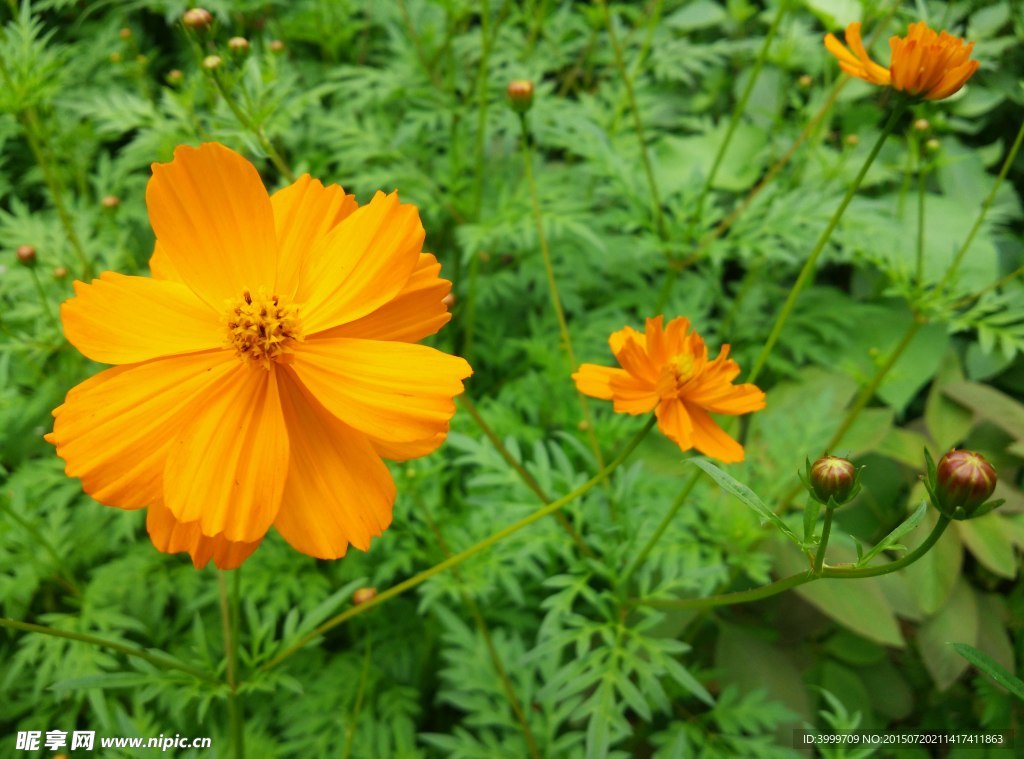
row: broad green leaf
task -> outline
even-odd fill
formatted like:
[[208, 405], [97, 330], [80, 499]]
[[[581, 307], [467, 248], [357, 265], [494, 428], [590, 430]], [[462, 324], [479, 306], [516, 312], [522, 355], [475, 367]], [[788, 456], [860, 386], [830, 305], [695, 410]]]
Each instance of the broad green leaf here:
[[[936, 613], [946, 602], [960, 574], [963, 555], [962, 546], [958, 533], [955, 529], [947, 528], [934, 547], [915, 562], [903, 570], [909, 582], [910, 589], [921, 612], [926, 616]], [[931, 531], [938, 519], [934, 510], [929, 510], [922, 521], [908, 536], [906, 544], [912, 548], [920, 544]]]
[[1015, 438], [1024, 437], [1024, 405], [998, 390], [987, 385], [968, 381], [953, 383], [942, 390], [946, 395], [971, 410], [980, 418], [993, 423]]
[[771, 522], [785, 535], [797, 545], [802, 545], [802, 541], [789, 527], [786, 523], [767, 506], [760, 499], [751, 489], [736, 480], [706, 459], [695, 458], [691, 461], [707, 474], [722, 488], [736, 497], [755, 511], [765, 520]]
[[925, 666], [939, 690], [946, 690], [967, 668], [967, 662], [960, 658], [948, 644], [959, 643], [975, 644], [977, 640], [978, 624], [978, 612], [973, 589], [961, 578], [956, 584], [945, 606], [923, 624], [918, 633], [918, 646]]
[[987, 568], [996, 574], [1009, 579], [1016, 578], [1018, 568], [1012, 538], [1005, 526], [1004, 518], [999, 513], [990, 513], [978, 518], [955, 523], [961, 539], [968, 550]]
[[[925, 419], [929, 431], [939, 450], [947, 450], [965, 438], [972, 424], [972, 412], [947, 396], [942, 390], [949, 385], [963, 381], [963, 376], [956, 353], [950, 349], [943, 358], [927, 398], [925, 408]], [[918, 453], [923, 446], [918, 446]]]
[[807, 691], [803, 683], [803, 672], [793, 651], [775, 645], [745, 628], [724, 623], [720, 629], [715, 651], [715, 668], [722, 673], [721, 679], [724, 684], [733, 684], [745, 694], [763, 688], [774, 701], [780, 702], [805, 719], [812, 720], [812, 710]]
[[869, 561], [883, 551], [892, 549], [901, 538], [912, 530], [920, 523], [928, 509], [928, 505], [926, 501], [920, 505], [908, 518], [894, 529], [874, 547], [862, 556], [857, 563], [861, 566], [867, 565]]

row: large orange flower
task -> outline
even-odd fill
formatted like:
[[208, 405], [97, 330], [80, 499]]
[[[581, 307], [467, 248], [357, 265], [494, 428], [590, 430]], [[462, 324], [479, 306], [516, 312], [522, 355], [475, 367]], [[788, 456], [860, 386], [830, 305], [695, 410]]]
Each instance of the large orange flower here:
[[627, 327], [610, 335], [609, 344], [622, 368], [612, 368], [589, 364], [582, 365], [573, 377], [580, 392], [591, 397], [614, 401], [615, 412], [637, 415], [656, 411], [659, 429], [684, 451], [694, 448], [706, 455], [727, 463], [743, 461], [744, 449], [717, 425], [708, 413], [739, 415], [759, 410], [765, 406], [765, 394], [753, 384], [734, 385], [733, 381], [739, 373], [739, 366], [728, 357], [730, 345], [724, 345], [716, 358], [709, 361], [707, 347], [698, 333], [690, 331], [689, 319], [675, 318], [663, 329], [663, 317], [647, 319], [644, 334]]
[[974, 45], [944, 31], [938, 34], [921, 21], [910, 25], [906, 37], [890, 37], [891, 56], [890, 67], [886, 69], [871, 60], [862, 42], [859, 22], [850, 23], [845, 32], [845, 38], [849, 48], [841, 44], [833, 34], [826, 34], [824, 41], [826, 47], [839, 61], [840, 67], [849, 74], [873, 84], [884, 86], [891, 85], [894, 89], [929, 100], [943, 99], [959, 91], [980, 66], [979, 62], [969, 58]]
[[237, 567], [254, 551], [272, 524], [298, 551], [320, 558], [340, 558], [350, 543], [363, 551], [390, 523], [395, 487], [382, 458], [402, 460], [430, 453], [444, 441], [462, 381], [473, 372], [465, 360], [413, 343], [435, 332], [451, 318], [443, 301], [450, 288], [434, 256], [420, 251], [425, 236], [416, 208], [381, 192], [362, 208], [338, 186], [325, 186], [307, 175], [269, 197], [254, 166], [236, 153], [215, 143], [178, 148], [170, 164], [154, 164], [146, 200], [157, 242], [151, 262], [152, 279], [107, 272], [90, 284], [75, 282], [76, 295], [60, 307], [66, 337], [90, 359], [116, 365], [70, 390], [47, 438], [65, 461], [67, 475], [81, 478], [84, 490], [101, 503], [127, 509], [148, 507], [147, 528], [156, 547], [165, 552], [188, 551], [199, 568], [212, 558], [219, 568]]

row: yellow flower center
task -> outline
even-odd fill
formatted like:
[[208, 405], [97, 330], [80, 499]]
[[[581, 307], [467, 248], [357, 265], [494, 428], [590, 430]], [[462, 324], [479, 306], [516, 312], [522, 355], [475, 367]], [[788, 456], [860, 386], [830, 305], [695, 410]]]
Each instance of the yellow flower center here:
[[278, 295], [268, 295], [262, 288], [254, 294], [244, 290], [242, 297], [230, 305], [225, 317], [228, 338], [228, 342], [244, 363], [259, 363], [269, 370], [273, 361], [287, 363], [290, 357], [289, 345], [295, 341], [302, 341], [302, 336], [298, 306], [294, 304], [282, 304]]
[[695, 368], [694, 357], [690, 354], [679, 354], [670, 359], [668, 364], [674, 375], [677, 386], [681, 385], [693, 377]]

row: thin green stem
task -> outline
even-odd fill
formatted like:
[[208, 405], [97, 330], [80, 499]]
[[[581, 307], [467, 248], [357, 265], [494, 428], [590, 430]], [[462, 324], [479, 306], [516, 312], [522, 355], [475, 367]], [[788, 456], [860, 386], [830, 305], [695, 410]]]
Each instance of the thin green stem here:
[[879, 137], [854, 180], [804, 264], [763, 347], [756, 360], [746, 381], [752, 383], [757, 379], [794, 307], [797, 298], [813, 273], [817, 260], [868, 171], [881, 149], [885, 141], [906, 109], [908, 103], [901, 99], [894, 108]]
[[[527, 486], [539, 499], [543, 503], [548, 503], [552, 500], [545, 492], [538, 482], [521, 463], [517, 461], [466, 394], [458, 397], [458, 402], [474, 421], [495, 448], [499, 454], [520, 477]], [[595, 556], [594, 552], [586, 543], [565, 515], [559, 511], [554, 515], [562, 527], [574, 542], [581, 553], [590, 558]]]
[[484, 176], [487, 166], [485, 160], [485, 149], [487, 125], [488, 97], [488, 69], [492, 38], [490, 26], [489, 0], [481, 0], [480, 7], [481, 39], [481, 57], [477, 77], [477, 130], [475, 140], [476, 171], [474, 180], [472, 213], [474, 219], [479, 219], [481, 210]]
[[983, 223], [999, 189], [1015, 159], [1024, 139], [1024, 120], [1022, 122], [1015, 139], [990, 192], [983, 202], [977, 218], [968, 235], [936, 290], [937, 295], [941, 295], [948, 286], [957, 271], [973, 240]]
[[242, 127], [251, 132], [256, 138], [262, 148], [279, 172], [290, 182], [294, 182], [296, 178], [294, 173], [274, 146], [264, 131], [261, 125], [254, 121], [239, 105], [235, 100], [217, 70], [212, 70], [204, 66], [203, 70], [207, 72], [226, 103]]
[[[779, 7], [757, 56], [754, 66], [749, 75], [747, 83], [733, 110], [725, 136], [719, 145], [708, 173], [702, 185], [689, 226], [689, 237], [693, 238], [697, 226], [702, 220], [705, 202], [739, 123], [766, 59], [768, 52], [787, 9], [789, 0], [779, 0]], [[697, 250], [683, 261], [670, 260], [668, 271], [656, 302], [655, 313], [662, 313], [667, 306], [674, 284], [682, 270], [695, 260], [706, 245], [702, 241]], [[716, 228], [707, 244], [721, 234]], [[790, 156], [799, 143], [799, 139], [791, 149]], [[752, 198], [764, 183], [748, 197]]]
[[[540, 759], [541, 755], [519, 699], [493, 640], [490, 629], [475, 600], [465, 588], [461, 572], [457, 567], [453, 567], [452, 571], [457, 583], [462, 600], [469, 610], [488, 651], [489, 657], [501, 683], [513, 714], [523, 733], [529, 755], [535, 759]], [[445, 557], [450, 559], [451, 553], [442, 533], [433, 519], [428, 508], [424, 506], [421, 510]]]
[[918, 203], [917, 226], [916, 269], [915, 283], [919, 289], [923, 289], [924, 283], [924, 259], [925, 237], [925, 210], [926, 188], [926, 173], [927, 167], [924, 160], [923, 149], [919, 145], [918, 154]]
[[826, 507], [823, 523], [822, 532], [817, 550], [815, 556], [813, 568], [813, 574], [818, 577], [822, 574], [824, 559], [828, 543], [835, 509]]
[[224, 570], [217, 570], [218, 585], [220, 604], [220, 611], [226, 660], [226, 680], [228, 687], [227, 701], [232, 739], [232, 755], [237, 759], [244, 759], [244, 726], [238, 694], [237, 669], [237, 642], [233, 632], [229, 599]]
[[161, 669], [181, 671], [212, 685], [222, 685], [221, 681], [211, 674], [176, 661], [144, 650], [95, 636], [0, 617], [0, 626], [27, 632], [42, 634], [81, 642], [115, 651], [147, 662]]
[[[648, 149], [642, 119], [631, 76], [625, 64], [622, 49], [609, 8], [605, 0], [598, 0], [604, 15], [610, 41], [621, 80], [626, 92], [640, 149], [641, 161], [647, 182], [657, 233], [663, 244], [668, 242], [668, 234], [660, 199], [660, 195]], [[667, 257], [671, 254], [665, 246], [662, 250]]]
[[60, 323], [52, 309], [35, 266], [30, 269], [30, 275], [33, 280], [36, 289], [43, 309], [46, 313], [48, 317], [59, 330]]
[[641, 430], [629, 441], [612, 461], [592, 478], [561, 498], [552, 502], [468, 548], [461, 551], [410, 578], [391, 587], [364, 603], [353, 607], [333, 617], [322, 624], [261, 666], [260, 671], [269, 670], [300, 650], [313, 640], [341, 624], [423, 583], [441, 572], [445, 571], [486, 550], [498, 542], [556, 511], [583, 495], [606, 479], [617, 467], [623, 463], [653, 427], [657, 420], [652, 416]]
[[701, 598], [679, 599], [632, 599], [633, 604], [660, 608], [687, 609], [696, 609], [739, 604], [762, 600], [803, 584], [821, 579], [853, 579], [879, 576], [897, 571], [915, 562], [928, 552], [941, 536], [951, 521], [948, 517], [940, 516], [939, 520], [925, 541], [916, 549], [902, 558], [882, 566], [870, 567], [823, 567], [820, 574], [810, 571], [798, 573], [764, 586], [743, 591], [715, 595]]
[[[533, 171], [533, 159], [530, 144], [530, 135], [526, 113], [520, 113], [521, 139], [521, 148], [524, 160], [525, 176], [531, 199], [535, 224], [551, 301], [558, 324], [562, 343], [572, 370], [576, 369], [578, 365], [559, 292], [543, 223], [539, 194]], [[604, 467], [603, 457], [595, 434], [593, 420], [588, 401], [582, 393], [577, 393], [589, 442], [599, 469]], [[613, 503], [611, 516], [615, 516]]]
[[372, 638], [372, 632], [367, 634], [361, 671], [351, 718], [346, 728], [346, 740], [342, 759], [349, 759], [353, 747], [356, 725], [361, 709], [367, 683], [371, 656]]
[[619, 587], [625, 588], [628, 581], [632, 576], [643, 564], [647, 557], [659, 541], [674, 519], [679, 510], [695, 486], [700, 476], [700, 470], [696, 470], [690, 477], [678, 494], [667, 513], [646, 543], [623, 573], [618, 582]]
[[962, 308], [976, 301], [989, 292], [996, 290], [1024, 274], [1024, 266], [1021, 266], [1008, 274], [970, 294], [963, 297], [954, 302], [953, 308]]

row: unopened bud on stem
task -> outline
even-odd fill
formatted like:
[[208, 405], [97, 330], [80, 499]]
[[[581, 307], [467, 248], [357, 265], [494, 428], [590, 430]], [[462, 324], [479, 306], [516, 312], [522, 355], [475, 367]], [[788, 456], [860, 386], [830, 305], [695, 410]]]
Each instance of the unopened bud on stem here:
[[518, 113], [524, 113], [529, 110], [532, 105], [533, 100], [534, 88], [532, 81], [526, 80], [512, 80], [507, 87], [507, 94], [512, 109]]
[[856, 495], [857, 477], [857, 470], [853, 463], [847, 459], [835, 456], [827, 455], [815, 461], [810, 467], [808, 478], [813, 495], [823, 504], [836, 506], [844, 504]]
[[979, 453], [963, 450], [952, 450], [942, 457], [936, 467], [935, 495], [941, 509], [949, 515], [960, 508], [968, 516], [991, 497], [996, 485], [997, 477], [996, 471]]

